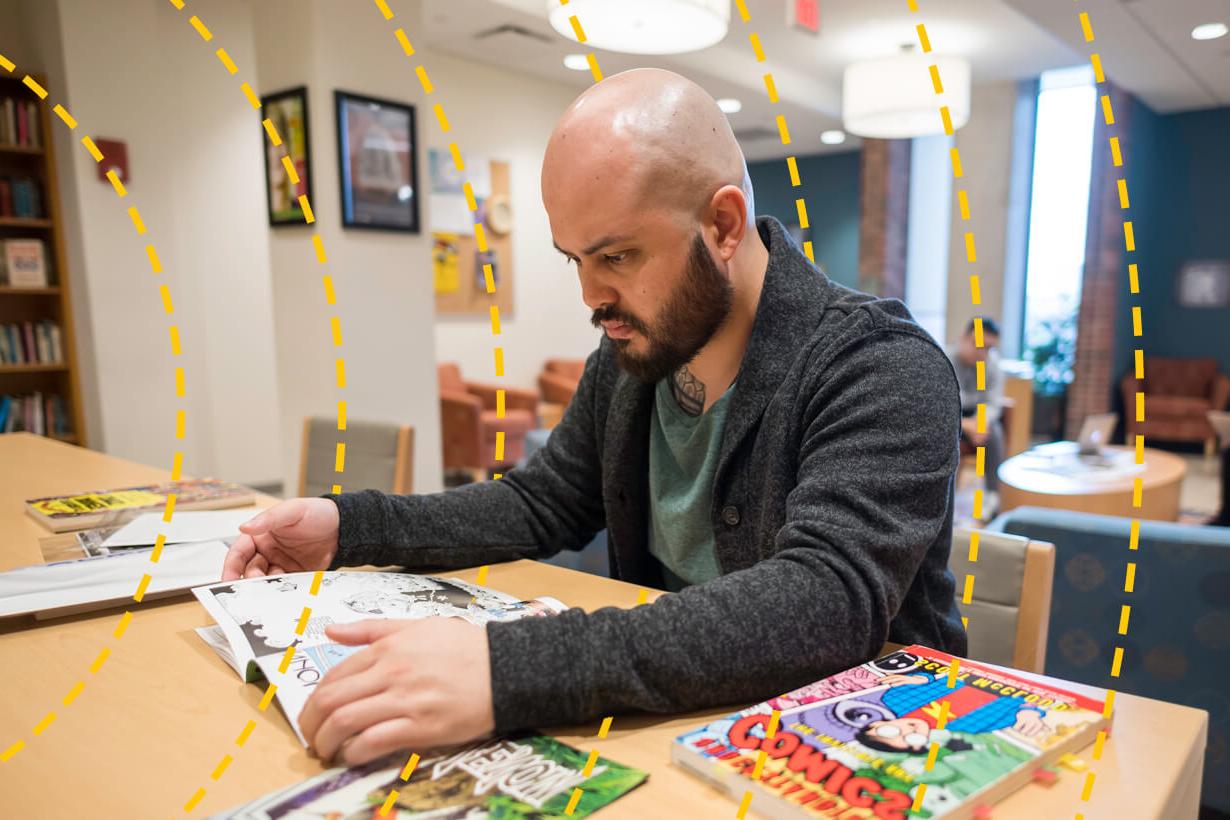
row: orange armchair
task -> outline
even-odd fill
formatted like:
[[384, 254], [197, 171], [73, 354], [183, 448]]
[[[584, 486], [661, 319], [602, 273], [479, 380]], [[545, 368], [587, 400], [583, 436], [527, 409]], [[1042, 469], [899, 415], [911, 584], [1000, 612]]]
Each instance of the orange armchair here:
[[584, 371], [585, 363], [583, 359], [574, 360], [562, 359], [549, 359], [544, 363], [544, 367], [538, 378], [539, 389], [543, 402], [566, 405], [571, 401]]
[[[1230, 398], [1230, 378], [1220, 372], [1215, 358], [1179, 358], [1145, 357], [1144, 366], [1145, 380], [1138, 382], [1131, 370], [1120, 380], [1125, 409], [1127, 442], [1131, 443], [1137, 434], [1166, 441], [1181, 442], [1205, 442], [1208, 449], [1213, 446], [1215, 434], [1208, 421], [1208, 411], [1225, 409]], [[1144, 422], [1136, 421], [1136, 394], [1139, 390], [1146, 394]]]
[[[519, 460], [523, 456], [525, 434], [534, 427], [537, 397], [532, 391], [510, 387], [505, 388], [463, 380], [458, 365], [451, 363], [437, 365], [437, 371], [440, 395], [444, 469], [449, 470], [467, 470], [484, 473], [505, 468]], [[497, 407], [498, 393], [502, 388], [505, 398], [505, 415], [500, 419]], [[503, 432], [503, 453], [497, 453], [497, 432]]]

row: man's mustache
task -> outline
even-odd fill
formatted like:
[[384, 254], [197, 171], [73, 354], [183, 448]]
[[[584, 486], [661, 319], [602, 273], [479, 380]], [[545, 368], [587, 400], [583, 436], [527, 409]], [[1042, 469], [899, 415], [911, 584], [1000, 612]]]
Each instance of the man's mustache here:
[[619, 322], [645, 335], [647, 330], [643, 323], [635, 317], [609, 307], [604, 307], [593, 311], [591, 322], [594, 327], [599, 327], [602, 322]]

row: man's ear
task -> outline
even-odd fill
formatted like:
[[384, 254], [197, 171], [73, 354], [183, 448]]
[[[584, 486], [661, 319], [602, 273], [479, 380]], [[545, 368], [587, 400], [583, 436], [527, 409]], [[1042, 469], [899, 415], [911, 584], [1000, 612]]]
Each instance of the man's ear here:
[[747, 206], [747, 200], [742, 190], [736, 185], [726, 185], [719, 189], [713, 196], [710, 203], [710, 211], [714, 233], [714, 243], [718, 254], [723, 261], [728, 261], [734, 256], [748, 229], [750, 217]]

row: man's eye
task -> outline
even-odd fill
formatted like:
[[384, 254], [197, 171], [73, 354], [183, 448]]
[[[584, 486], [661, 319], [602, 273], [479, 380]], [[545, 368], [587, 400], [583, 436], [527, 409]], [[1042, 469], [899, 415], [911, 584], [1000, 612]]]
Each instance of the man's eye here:
[[619, 264], [625, 261], [627, 256], [626, 252], [623, 253], [609, 254], [604, 255], [605, 260], [610, 264]]

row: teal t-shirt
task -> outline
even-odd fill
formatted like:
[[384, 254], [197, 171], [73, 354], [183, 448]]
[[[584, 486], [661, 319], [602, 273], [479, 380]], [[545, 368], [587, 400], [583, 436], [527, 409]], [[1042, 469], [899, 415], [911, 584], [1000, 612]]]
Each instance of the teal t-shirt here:
[[651, 424], [649, 459], [649, 551], [664, 565], [667, 589], [676, 591], [686, 585], [703, 583], [719, 576], [711, 515], [713, 483], [721, 444], [727, 407], [733, 388], [729, 389], [701, 416], [692, 416], [679, 407], [667, 379], [657, 383]]

